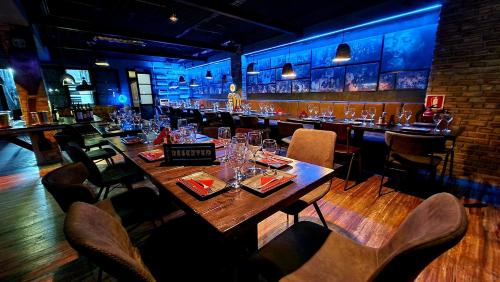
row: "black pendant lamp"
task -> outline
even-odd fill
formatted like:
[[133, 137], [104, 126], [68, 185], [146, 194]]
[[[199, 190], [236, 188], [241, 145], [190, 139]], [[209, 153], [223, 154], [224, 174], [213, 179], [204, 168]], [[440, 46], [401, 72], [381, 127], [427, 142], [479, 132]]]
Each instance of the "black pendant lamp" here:
[[351, 60], [351, 49], [349, 45], [347, 43], [343, 42], [344, 40], [344, 35], [343, 33], [342, 43], [338, 45], [336, 50], [336, 54], [333, 60], [333, 62], [337, 63], [340, 62], [345, 62]]
[[195, 79], [191, 79], [189, 85], [191, 87], [198, 87], [199, 86], [196, 81]]
[[207, 70], [205, 77], [205, 78], [209, 80], [213, 79], [213, 78], [212, 74], [210, 70]]
[[76, 91], [93, 91], [94, 89], [93, 87], [86, 82], [85, 78], [82, 78], [82, 83], [80, 85], [76, 86]]
[[296, 74], [294, 70], [293, 69], [293, 65], [290, 63], [286, 63], [283, 65], [282, 72], [282, 77], [287, 78], [295, 78], [296, 76]]
[[256, 67], [255, 64], [256, 63], [251, 62], [253, 63], [248, 64], [247, 69], [247, 74], [252, 75], [259, 74], [259, 72]]
[[180, 76], [179, 79], [179, 84], [183, 84], [187, 82], [186, 81], [184, 77], [185, 76]]

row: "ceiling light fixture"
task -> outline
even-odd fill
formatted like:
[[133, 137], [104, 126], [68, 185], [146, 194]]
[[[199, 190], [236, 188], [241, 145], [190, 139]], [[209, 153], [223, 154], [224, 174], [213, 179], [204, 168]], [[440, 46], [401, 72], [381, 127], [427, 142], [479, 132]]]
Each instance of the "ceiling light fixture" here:
[[95, 63], [95, 65], [102, 67], [108, 67], [110, 66], [108, 62], [105, 60], [96, 60]]
[[199, 86], [196, 81], [195, 79], [191, 79], [189, 85], [191, 87], [198, 87]]
[[179, 76], [179, 84], [183, 84], [187, 82], [186, 81], [184, 77], [185, 76]]
[[259, 72], [256, 67], [255, 64], [256, 63], [251, 62], [253, 63], [248, 64], [247, 69], [247, 74], [251, 75], [255, 75], [260, 73]]
[[205, 77], [205, 78], [209, 80], [213, 79], [213, 78], [212, 74], [210, 70], [207, 70]]
[[295, 78], [296, 76], [296, 74], [294, 70], [293, 69], [293, 65], [290, 63], [286, 63], [283, 65], [282, 72], [282, 77], [287, 78]]
[[172, 13], [170, 17], [169, 18], [170, 22], [175, 24], [178, 20], [178, 19], [175, 13]]
[[343, 33], [342, 36], [342, 43], [337, 46], [336, 52], [335, 56], [332, 61], [335, 63], [350, 61], [351, 59], [351, 50], [350, 46], [346, 43], [344, 41], [344, 37], [345, 33]]

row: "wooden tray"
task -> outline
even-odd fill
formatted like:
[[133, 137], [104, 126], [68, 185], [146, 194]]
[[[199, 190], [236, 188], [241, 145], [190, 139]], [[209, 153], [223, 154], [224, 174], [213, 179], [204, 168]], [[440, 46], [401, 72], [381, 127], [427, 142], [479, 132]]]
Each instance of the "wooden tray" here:
[[[227, 186], [225, 182], [205, 172], [201, 171], [183, 177], [178, 179], [177, 182], [178, 184], [189, 192], [193, 194], [200, 199], [204, 199], [209, 198], [226, 190], [227, 190]], [[209, 188], [204, 187], [204, 185], [209, 186]]]
[[276, 171], [276, 175], [271, 175], [259, 174], [247, 179], [242, 182], [242, 186], [253, 192], [260, 195], [266, 195], [275, 191], [280, 188], [285, 186], [296, 178], [296, 175], [295, 175], [281, 171]]

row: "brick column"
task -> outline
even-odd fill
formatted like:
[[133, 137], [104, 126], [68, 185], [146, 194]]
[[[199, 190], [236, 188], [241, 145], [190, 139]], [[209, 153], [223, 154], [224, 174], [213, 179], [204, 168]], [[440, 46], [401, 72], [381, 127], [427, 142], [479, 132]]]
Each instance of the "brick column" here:
[[241, 95], [243, 95], [242, 88], [242, 73], [241, 64], [242, 66], [241, 57], [241, 51], [239, 48], [239, 50], [231, 55], [231, 74], [233, 81], [233, 82], [236, 86], [238, 90], [236, 91]]
[[455, 169], [454, 174], [459, 177], [497, 186], [500, 184], [500, 85], [500, 22], [499, 18], [500, 2], [495, 0], [475, 0], [461, 1], [445, 0], [442, 7], [430, 80], [427, 94], [446, 94], [445, 107], [452, 112], [465, 128], [462, 136], [458, 138], [455, 159]]

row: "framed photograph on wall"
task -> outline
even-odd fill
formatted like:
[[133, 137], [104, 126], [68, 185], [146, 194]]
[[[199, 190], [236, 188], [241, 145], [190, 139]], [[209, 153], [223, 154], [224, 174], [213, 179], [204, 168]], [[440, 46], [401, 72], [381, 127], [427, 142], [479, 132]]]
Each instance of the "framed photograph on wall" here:
[[444, 107], [445, 95], [427, 95], [425, 99], [425, 107], [428, 108], [439, 110], [442, 110]]

